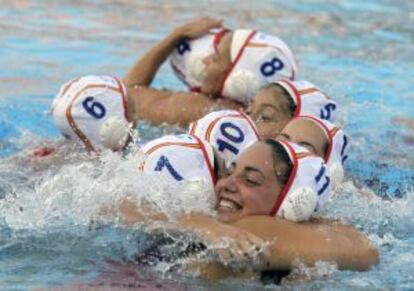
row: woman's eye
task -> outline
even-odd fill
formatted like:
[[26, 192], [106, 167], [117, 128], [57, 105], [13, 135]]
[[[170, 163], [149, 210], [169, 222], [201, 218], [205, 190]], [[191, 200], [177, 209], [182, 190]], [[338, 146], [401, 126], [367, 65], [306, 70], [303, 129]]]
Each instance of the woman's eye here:
[[248, 184], [253, 186], [257, 186], [261, 184], [260, 183], [254, 179], [250, 178], [246, 178], [247, 185]]
[[273, 116], [266, 115], [262, 115], [259, 117], [261, 121], [266, 122], [274, 121], [274, 120]]

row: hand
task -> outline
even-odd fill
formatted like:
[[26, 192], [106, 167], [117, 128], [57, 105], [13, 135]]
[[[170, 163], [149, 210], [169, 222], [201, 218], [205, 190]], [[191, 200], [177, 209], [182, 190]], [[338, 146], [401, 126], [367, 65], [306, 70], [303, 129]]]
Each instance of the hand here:
[[218, 256], [219, 260], [225, 264], [236, 264], [253, 267], [253, 269], [257, 269], [261, 270], [266, 267], [270, 253], [267, 242], [259, 237], [247, 231], [237, 227], [221, 223], [210, 217], [203, 215], [198, 215], [196, 216], [192, 216], [191, 219], [186, 219], [186, 225], [193, 229], [198, 230], [198, 232], [207, 245], [208, 249]]
[[218, 28], [222, 26], [222, 21], [223, 20], [214, 18], [208, 17], [200, 17], [177, 28], [173, 33], [174, 34], [178, 36], [180, 38], [196, 38], [208, 33], [212, 28]]
[[221, 262], [225, 264], [236, 264], [242, 267], [247, 266], [261, 270], [266, 266], [267, 260], [266, 260], [270, 255], [267, 242], [266, 242], [257, 236], [249, 232], [229, 225], [221, 224], [219, 227], [215, 226], [213, 230], [205, 233], [203, 237], [205, 241], [209, 243], [208, 248], [216, 254]]

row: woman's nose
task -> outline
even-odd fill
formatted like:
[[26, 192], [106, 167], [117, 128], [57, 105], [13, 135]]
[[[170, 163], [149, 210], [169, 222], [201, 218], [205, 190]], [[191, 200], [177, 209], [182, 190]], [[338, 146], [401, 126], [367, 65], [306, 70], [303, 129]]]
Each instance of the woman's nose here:
[[233, 193], [237, 192], [237, 182], [236, 177], [235, 177], [232, 175], [226, 178], [225, 179], [223, 186], [224, 190], [228, 193]]

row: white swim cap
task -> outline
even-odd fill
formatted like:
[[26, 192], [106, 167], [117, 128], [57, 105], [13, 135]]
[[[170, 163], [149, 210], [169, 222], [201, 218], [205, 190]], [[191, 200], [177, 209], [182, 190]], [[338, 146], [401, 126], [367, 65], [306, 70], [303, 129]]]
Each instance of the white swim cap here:
[[259, 140], [256, 126], [250, 118], [244, 113], [234, 110], [224, 110], [210, 113], [195, 122], [191, 123], [189, 127], [189, 133], [209, 142], [216, 150], [217, 154], [224, 160], [226, 167], [229, 167], [231, 164], [244, 149]]
[[101, 142], [103, 146], [110, 149], [117, 150], [122, 149], [125, 145], [129, 136], [130, 132], [130, 123], [123, 119], [114, 116], [107, 119], [102, 125], [99, 132]]
[[283, 141], [277, 141], [287, 152], [292, 163], [292, 168], [288, 180], [280, 193], [270, 214], [273, 216], [276, 215], [288, 220], [295, 221], [304, 221], [308, 220], [317, 208], [320, 198], [329, 194], [330, 190], [330, 179], [324, 161], [311, 153], [304, 148], [296, 144]]
[[114, 150], [122, 149], [128, 139], [131, 124], [127, 117], [127, 108], [126, 91], [124, 86], [120, 80], [112, 76], [100, 75], [89, 75], [76, 78], [63, 85], [52, 103], [51, 110], [55, 124], [62, 134], [72, 139], [89, 150], [100, 150], [107, 148]]
[[306, 119], [311, 121], [315, 123], [324, 133], [327, 139], [327, 148], [325, 156], [323, 157], [328, 169], [332, 187], [334, 190], [338, 188], [342, 182], [344, 175], [343, 165], [345, 161], [348, 157], [347, 153], [348, 143], [348, 138], [345, 134], [343, 130], [335, 125], [325, 120], [320, 119], [312, 116], [300, 116], [291, 120], [300, 119]]
[[228, 98], [234, 99], [245, 104], [251, 101], [261, 86], [278, 80], [285, 79], [293, 80], [297, 72], [297, 67], [296, 62], [290, 49], [282, 40], [277, 37], [253, 30], [239, 29], [233, 32], [230, 54], [231, 59], [231, 63], [229, 71], [223, 82], [221, 90], [221, 95]]
[[214, 153], [211, 145], [197, 137], [187, 134], [170, 135], [159, 138], [149, 142], [142, 149], [146, 156], [140, 167], [141, 170], [148, 172], [162, 172], [175, 181], [198, 181], [203, 180], [205, 184], [213, 189], [217, 179], [214, 169]]
[[331, 121], [329, 122], [334, 122], [336, 118], [336, 110], [337, 106], [336, 103], [317, 87], [313, 84], [311, 82], [302, 80], [298, 81], [281, 80], [274, 83], [283, 88], [293, 100], [296, 106], [294, 117], [302, 115], [308, 115], [317, 117], [321, 119]]
[[214, 53], [214, 47], [217, 39], [227, 32], [229, 31], [223, 27], [219, 29], [213, 29], [207, 34], [198, 38], [189, 40], [187, 39], [182, 39], [178, 44], [175, 50], [170, 54], [170, 64], [176, 76], [193, 91], [198, 91], [201, 87], [203, 81], [206, 75], [205, 66], [203, 60], [209, 55]]

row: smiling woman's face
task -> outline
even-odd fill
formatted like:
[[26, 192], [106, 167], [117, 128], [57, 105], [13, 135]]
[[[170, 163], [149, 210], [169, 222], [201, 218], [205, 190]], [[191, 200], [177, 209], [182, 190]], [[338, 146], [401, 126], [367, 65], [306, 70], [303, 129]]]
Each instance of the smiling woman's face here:
[[212, 95], [219, 95], [223, 83], [228, 71], [229, 67], [231, 63], [230, 56], [230, 49], [232, 37], [232, 33], [228, 32], [220, 39], [215, 52], [204, 59], [203, 62], [205, 66], [206, 76], [202, 83], [201, 92], [205, 94]]
[[263, 139], [270, 138], [274, 138], [279, 134], [282, 129], [293, 116], [293, 113], [290, 107], [289, 98], [290, 98], [281, 87], [272, 85], [261, 89], [250, 104], [246, 111], [246, 112], [254, 121], [258, 129], [259, 136]]
[[227, 177], [220, 179], [216, 185], [217, 201], [216, 209], [217, 209], [220, 221], [231, 221], [247, 215], [269, 215], [284, 184], [283, 180], [286, 175], [287, 166], [282, 159], [273, 155], [273, 151], [271, 146], [263, 142], [257, 142], [242, 152], [237, 161], [233, 166]]
[[277, 140], [286, 141], [290, 141], [300, 145], [304, 147], [313, 153], [322, 158], [324, 158], [326, 151], [328, 141], [326, 136], [321, 128], [314, 122], [308, 119], [298, 117], [294, 119], [285, 126], [281, 132], [277, 137]]

